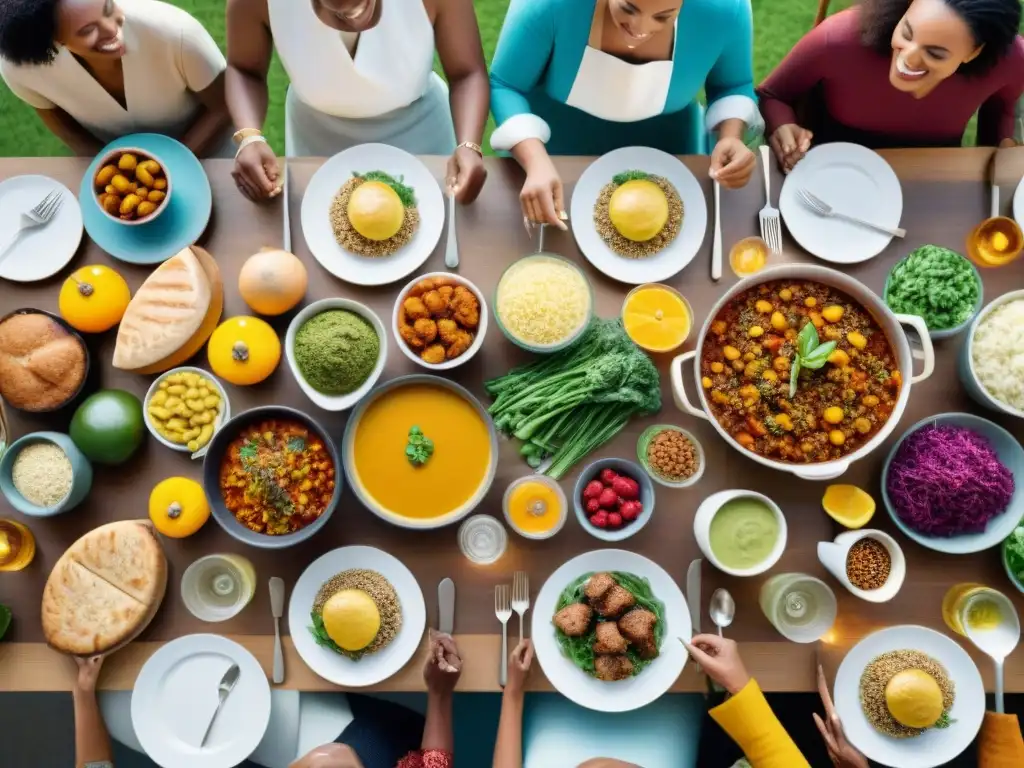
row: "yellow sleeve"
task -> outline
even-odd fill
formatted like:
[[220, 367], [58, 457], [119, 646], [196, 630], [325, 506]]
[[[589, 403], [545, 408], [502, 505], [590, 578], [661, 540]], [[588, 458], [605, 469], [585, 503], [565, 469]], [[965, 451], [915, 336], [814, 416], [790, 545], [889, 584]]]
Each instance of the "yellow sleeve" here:
[[1019, 768], [1024, 765], [1024, 741], [1016, 716], [987, 712], [982, 726], [979, 743], [979, 768]]
[[757, 683], [752, 679], [743, 689], [724, 703], [710, 711], [711, 716], [741, 748], [753, 768], [810, 768], [809, 764], [772, 711]]

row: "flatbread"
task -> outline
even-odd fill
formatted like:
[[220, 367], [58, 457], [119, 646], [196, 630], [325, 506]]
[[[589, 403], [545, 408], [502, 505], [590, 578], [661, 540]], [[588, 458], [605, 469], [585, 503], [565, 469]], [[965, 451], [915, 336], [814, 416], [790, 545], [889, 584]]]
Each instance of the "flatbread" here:
[[131, 300], [120, 323], [113, 358], [113, 367], [125, 370], [139, 369], [153, 364], [171, 355], [185, 345], [201, 327], [211, 303], [211, 287], [206, 273], [191, 248], [185, 248], [159, 266], [142, 285]]
[[147, 607], [159, 602], [162, 598], [166, 583], [167, 567], [165, 556], [152, 530], [147, 524], [136, 521], [121, 521], [99, 527], [81, 538], [66, 552], [66, 556], [77, 562], [96, 576], [127, 594]]
[[105, 652], [131, 638], [145, 619], [149, 610], [147, 606], [101, 579], [66, 555], [60, 559], [52, 572], [44, 590], [42, 604], [42, 621], [44, 634], [48, 643], [57, 650], [78, 655], [88, 655]]

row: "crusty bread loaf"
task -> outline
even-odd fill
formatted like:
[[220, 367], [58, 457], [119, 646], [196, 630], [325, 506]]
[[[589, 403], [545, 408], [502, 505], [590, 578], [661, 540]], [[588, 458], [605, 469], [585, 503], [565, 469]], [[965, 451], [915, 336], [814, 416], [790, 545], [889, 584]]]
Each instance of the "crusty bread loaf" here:
[[13, 314], [0, 324], [0, 395], [14, 407], [28, 411], [46, 411], [56, 409], [70, 400], [78, 391], [86, 374], [86, 351], [81, 341], [58, 322], [41, 312]]
[[167, 565], [164, 554], [151, 527], [145, 523], [137, 521], [121, 521], [102, 526], [79, 539], [65, 554], [96, 575], [140, 602], [148, 606], [160, 601], [166, 582]]

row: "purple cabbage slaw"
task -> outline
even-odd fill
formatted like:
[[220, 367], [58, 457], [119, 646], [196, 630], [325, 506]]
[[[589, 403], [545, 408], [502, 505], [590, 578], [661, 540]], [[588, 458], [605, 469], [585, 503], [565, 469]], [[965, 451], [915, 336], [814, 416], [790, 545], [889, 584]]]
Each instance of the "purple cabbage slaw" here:
[[886, 488], [891, 503], [898, 516], [908, 527], [924, 535], [950, 538], [958, 535], [984, 532], [990, 520], [1006, 510], [1015, 491], [1013, 472], [1000, 462], [994, 449], [985, 437], [965, 427], [933, 424], [918, 429], [903, 440], [888, 468]]

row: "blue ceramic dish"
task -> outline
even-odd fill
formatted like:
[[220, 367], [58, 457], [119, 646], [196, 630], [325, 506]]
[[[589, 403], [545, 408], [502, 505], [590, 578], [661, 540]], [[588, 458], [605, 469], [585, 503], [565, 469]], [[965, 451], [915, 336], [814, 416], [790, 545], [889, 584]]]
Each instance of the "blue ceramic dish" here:
[[993, 300], [976, 315], [969, 328], [958, 358], [958, 372], [960, 380], [971, 399], [986, 408], [1020, 418], [1024, 418], [1024, 412], [998, 400], [989, 394], [978, 379], [973, 366], [973, 341], [979, 323], [996, 308], [1011, 301], [1024, 300], [1024, 290], [1017, 290], [1004, 294]]
[[[611, 542], [623, 541], [636, 533], [646, 526], [653, 514], [655, 502], [655, 491], [653, 483], [647, 472], [639, 464], [619, 458], [605, 458], [592, 462], [581, 471], [573, 491], [573, 503], [575, 512], [581, 527], [596, 538]], [[587, 484], [592, 480], [597, 479], [601, 472], [607, 468], [635, 480], [640, 487], [640, 500], [644, 510], [636, 520], [625, 524], [619, 529], [601, 529], [590, 523], [582, 502], [582, 494]]]
[[[196, 242], [206, 228], [212, 211], [212, 193], [209, 181], [200, 161], [181, 143], [167, 136], [146, 133], [124, 136], [107, 145], [94, 159], [83, 177], [79, 193], [84, 225], [91, 239], [115, 258], [134, 264], [158, 264]], [[102, 162], [113, 150], [136, 148], [159, 158], [166, 170], [168, 177], [173, 177], [173, 190], [159, 216], [134, 226], [127, 226], [106, 214], [100, 207], [93, 185], [93, 180]]]
[[[90, 462], [67, 435], [62, 433], [43, 431], [28, 434], [13, 442], [0, 460], [0, 490], [12, 506], [25, 515], [35, 517], [49, 517], [69, 511], [83, 501], [91, 489], [93, 472]], [[49, 442], [55, 445], [63, 451], [71, 463], [73, 474], [71, 489], [65, 498], [50, 507], [41, 507], [28, 501], [14, 486], [12, 475], [13, 466], [21, 450], [30, 445]]]
[[[968, 413], [946, 413], [926, 418], [909, 428], [893, 447], [885, 461], [881, 477], [882, 495], [885, 506], [891, 518], [904, 534], [928, 549], [951, 554], [966, 554], [978, 552], [997, 546], [1009, 536], [1024, 515], [1024, 449], [1010, 433], [998, 425], [986, 419]], [[921, 428], [933, 424], [967, 428], [983, 436], [988, 440], [1001, 462], [1013, 473], [1015, 484], [1015, 490], [1006, 511], [990, 520], [984, 532], [975, 534], [964, 534], [952, 537], [940, 537], [924, 535], [912, 529], [899, 517], [887, 492], [887, 481], [890, 465], [899, 448], [907, 437]]]

